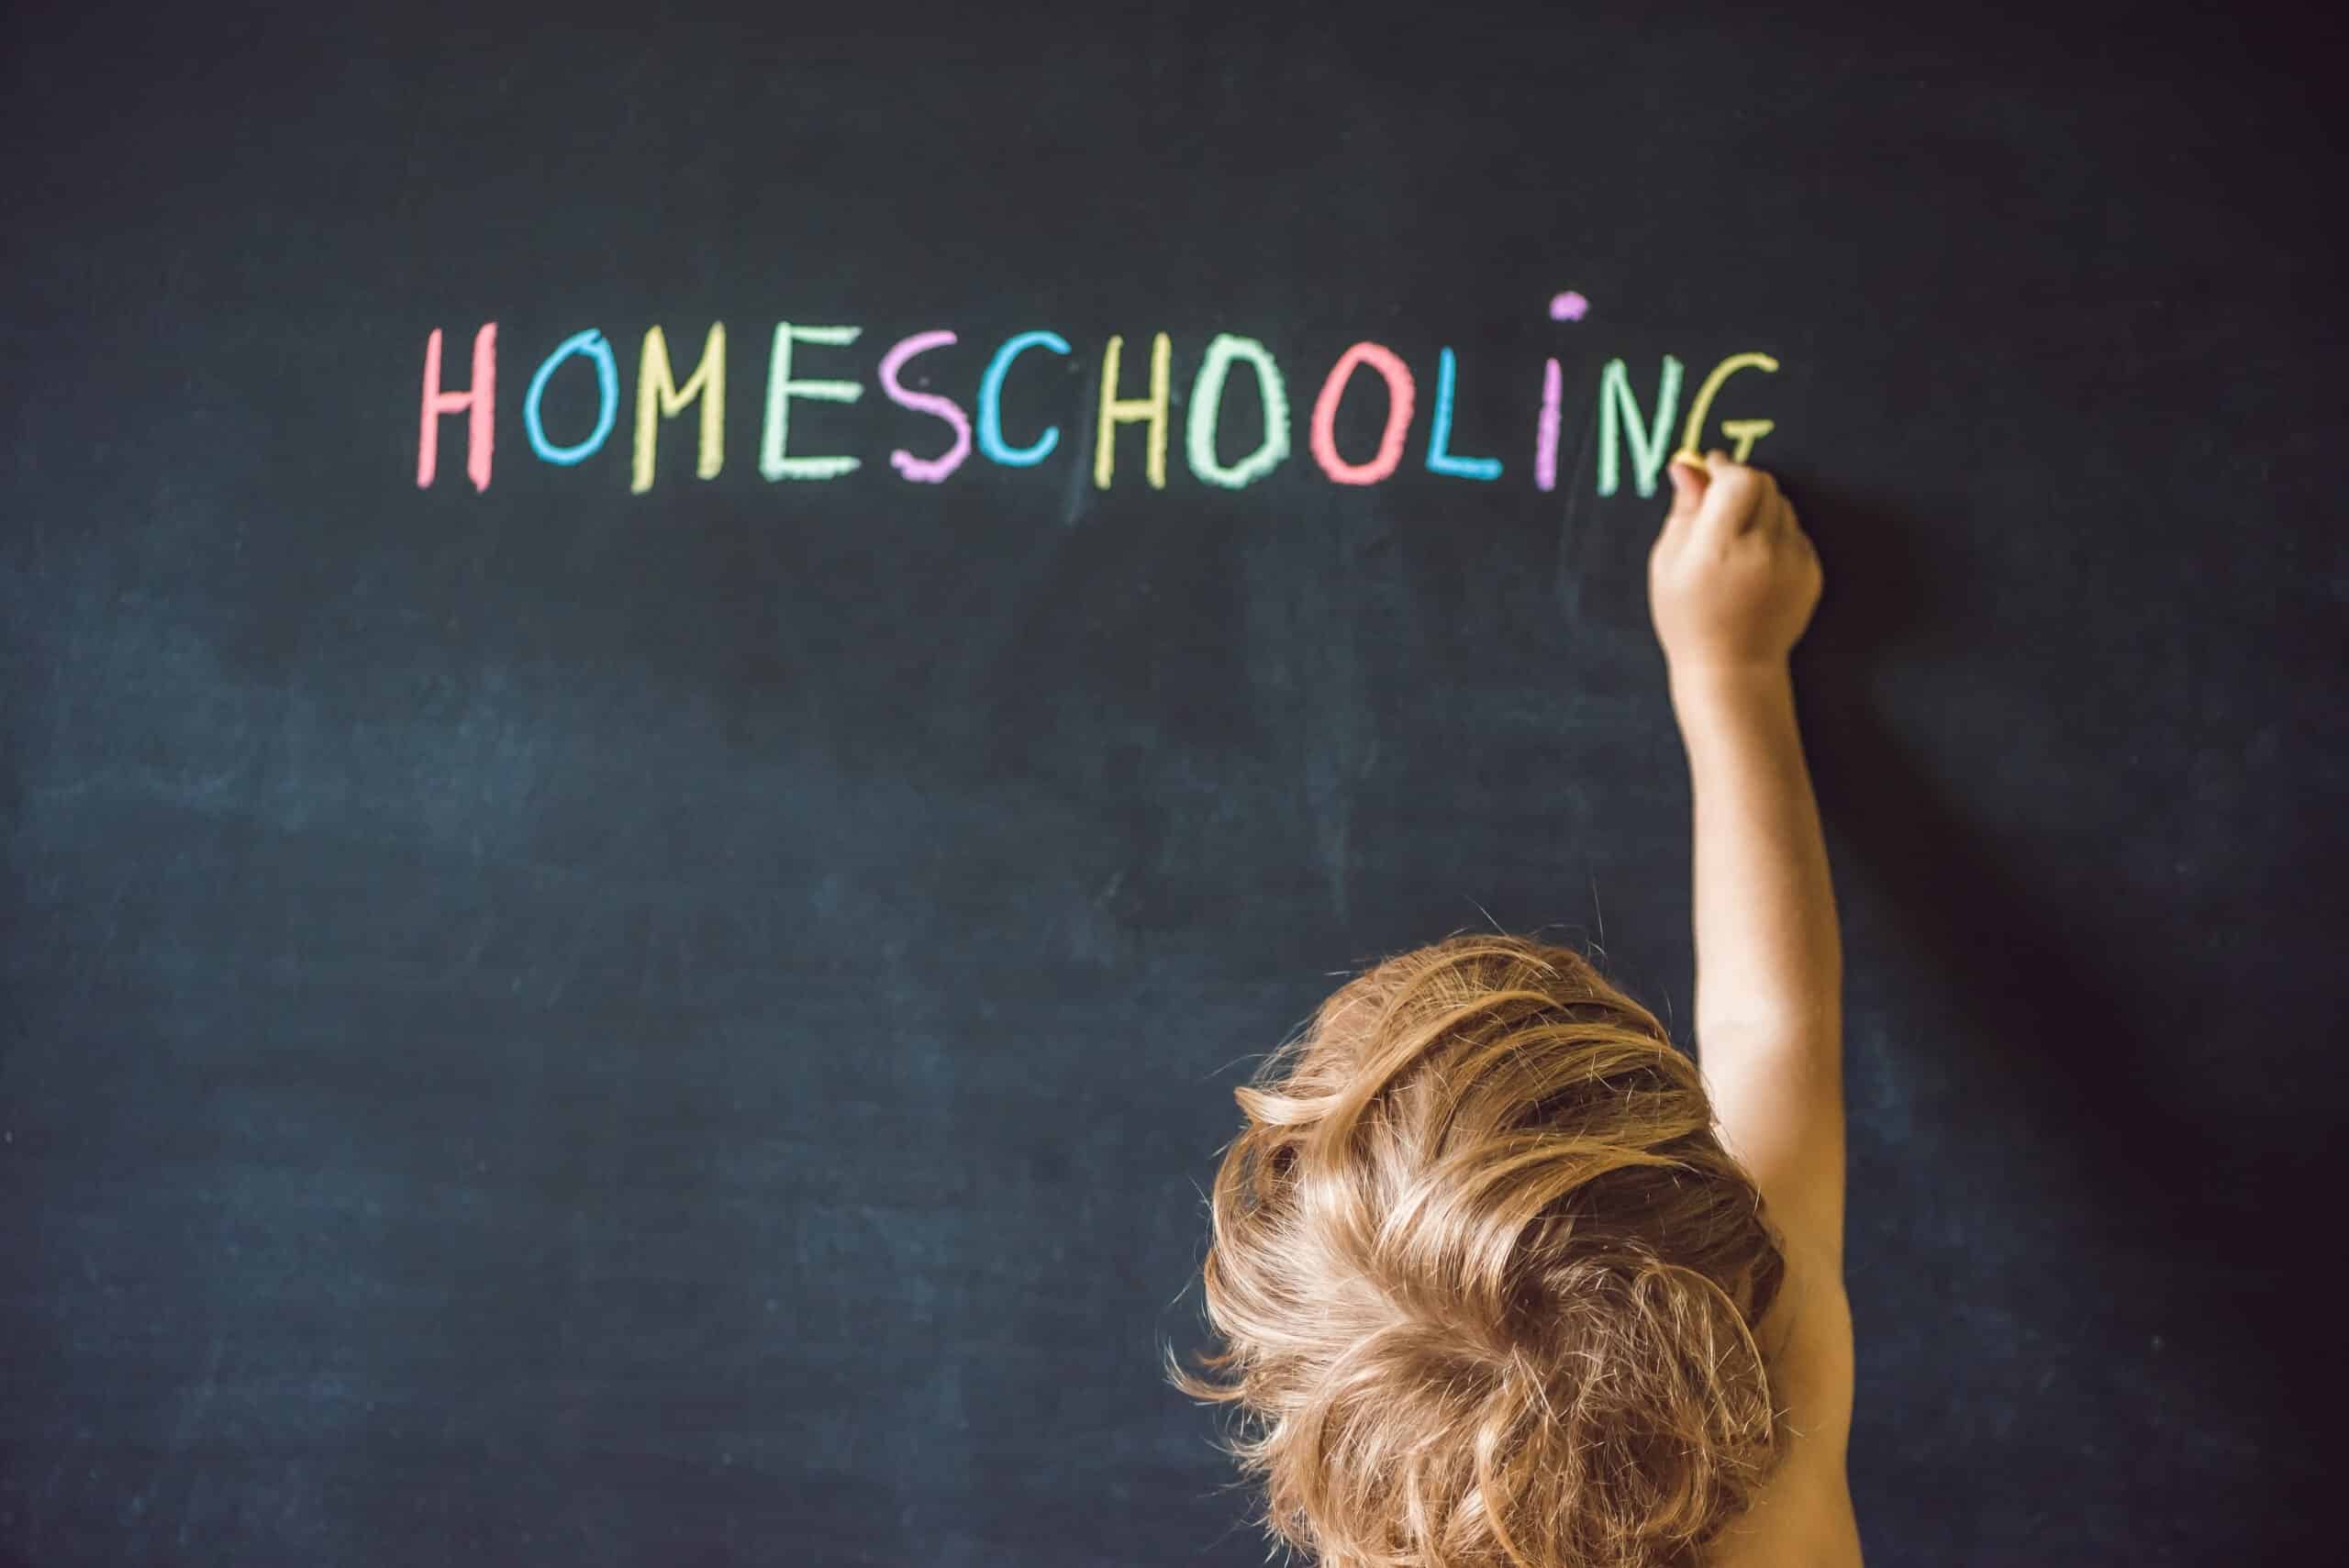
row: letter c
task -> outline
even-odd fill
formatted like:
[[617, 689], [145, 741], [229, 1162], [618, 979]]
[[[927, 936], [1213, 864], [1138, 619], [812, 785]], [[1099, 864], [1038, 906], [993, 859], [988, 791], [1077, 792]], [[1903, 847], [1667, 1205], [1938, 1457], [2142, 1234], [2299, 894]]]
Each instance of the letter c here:
[[1064, 357], [1070, 353], [1070, 345], [1058, 334], [1044, 330], [1023, 332], [1005, 341], [992, 358], [982, 378], [977, 405], [977, 444], [989, 460], [1001, 465], [1027, 467], [1038, 464], [1054, 450], [1060, 431], [1057, 426], [1047, 426], [1034, 444], [1016, 450], [1006, 445], [1002, 433], [1000, 403], [1003, 385], [1014, 360], [1030, 348], [1040, 347]]

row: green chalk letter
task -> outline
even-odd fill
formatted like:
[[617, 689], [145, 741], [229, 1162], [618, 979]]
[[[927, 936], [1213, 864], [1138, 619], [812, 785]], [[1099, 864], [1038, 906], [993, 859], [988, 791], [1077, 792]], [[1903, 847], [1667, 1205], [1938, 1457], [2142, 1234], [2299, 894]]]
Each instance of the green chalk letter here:
[[[1289, 414], [1282, 377], [1269, 351], [1255, 339], [1223, 333], [1212, 339], [1195, 381], [1186, 422], [1186, 458], [1197, 478], [1210, 484], [1237, 490], [1269, 473], [1289, 454]], [[1221, 396], [1233, 361], [1244, 361], [1256, 372], [1266, 432], [1257, 449], [1228, 468], [1218, 462], [1215, 446]]]
[[779, 321], [774, 335], [760, 463], [762, 475], [768, 481], [833, 479], [857, 470], [861, 460], [849, 455], [786, 456], [789, 428], [788, 402], [794, 397], [853, 405], [864, 390], [859, 383], [839, 380], [802, 380], [792, 377], [794, 341], [830, 347], [853, 345], [862, 329], [855, 326], [802, 326]]
[[1684, 366], [1674, 356], [1664, 355], [1653, 421], [1644, 419], [1631, 389], [1624, 360], [1609, 359], [1603, 368], [1599, 397], [1600, 423], [1597, 494], [1611, 497], [1620, 488], [1618, 448], [1619, 431], [1627, 434], [1636, 469], [1635, 483], [1639, 496], [1653, 497], [1666, 456]]

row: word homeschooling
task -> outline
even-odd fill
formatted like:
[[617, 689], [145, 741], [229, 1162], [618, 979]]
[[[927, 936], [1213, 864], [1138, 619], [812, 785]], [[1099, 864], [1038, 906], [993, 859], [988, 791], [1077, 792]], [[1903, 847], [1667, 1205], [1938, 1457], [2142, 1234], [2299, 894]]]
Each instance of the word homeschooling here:
[[[1226, 332], [1211, 339], [1197, 368], [1187, 401], [1186, 454], [1194, 477], [1209, 485], [1239, 490], [1271, 473], [1290, 456], [1290, 410], [1284, 372], [1260, 340]], [[975, 448], [994, 464], [1035, 467], [1056, 450], [1062, 431], [1048, 424], [1025, 445], [1012, 446], [1003, 426], [1007, 385], [1023, 354], [1072, 355], [1070, 343], [1052, 330], [1020, 331], [996, 348], [976, 387], [975, 417], [953, 398], [907, 388], [904, 373], [916, 357], [958, 341], [952, 330], [919, 331], [895, 342], [879, 359], [874, 376], [891, 403], [941, 423], [949, 440], [933, 457], [893, 450], [889, 461], [905, 481], [936, 484], [956, 473]], [[1407, 363], [1387, 347], [1364, 339], [1342, 351], [1321, 381], [1308, 421], [1308, 451], [1324, 475], [1339, 485], [1372, 485], [1389, 478], [1401, 463], [1414, 417], [1418, 384]], [[575, 466], [600, 451], [612, 433], [622, 404], [614, 350], [592, 328], [563, 339], [536, 366], [522, 404], [523, 429], [534, 455], [548, 464]], [[680, 385], [661, 326], [645, 331], [637, 365], [631, 491], [642, 495], [653, 486], [661, 424], [698, 402], [697, 477], [711, 480], [721, 473], [728, 382], [726, 328], [709, 326], [697, 366]], [[766, 481], [834, 481], [861, 468], [859, 457], [789, 450], [793, 402], [855, 403], [866, 389], [857, 381], [796, 375], [800, 350], [852, 348], [861, 327], [778, 322], [773, 330], [758, 467]], [[424, 350], [417, 485], [434, 484], [442, 419], [466, 415], [466, 473], [477, 492], [491, 483], [495, 429], [497, 328], [484, 323], [473, 339], [471, 386], [459, 392], [442, 384], [443, 331], [431, 329]], [[1652, 412], [1642, 411], [1621, 358], [1604, 362], [1598, 389], [1598, 494], [1612, 496], [1620, 485], [1620, 447], [1628, 447], [1638, 495], [1653, 495], [1681, 392], [1683, 364], [1664, 354]], [[1119, 395], [1124, 338], [1109, 336], [1103, 350], [1092, 461], [1094, 485], [1111, 487], [1120, 426], [1144, 426], [1144, 476], [1151, 488], [1164, 489], [1170, 408], [1171, 338], [1163, 331], [1152, 338], [1146, 395]], [[1452, 451], [1456, 358], [1449, 346], [1441, 348], [1424, 461], [1428, 471], [1488, 483], [1503, 474], [1502, 460]], [[563, 445], [548, 433], [540, 406], [551, 380], [573, 361], [594, 375], [598, 395], [595, 423], [583, 438]], [[1351, 461], [1337, 450], [1336, 417], [1360, 369], [1384, 382], [1386, 414], [1377, 449], [1366, 461]], [[1230, 462], [1218, 452], [1218, 422], [1230, 373], [1242, 365], [1255, 377], [1264, 430], [1254, 450]], [[1533, 425], [1532, 478], [1542, 492], [1556, 487], [1563, 375], [1558, 359], [1547, 359]], [[1718, 392], [1741, 369], [1775, 373], [1778, 362], [1763, 352], [1742, 352], [1722, 359], [1705, 378], [1686, 414], [1677, 451], [1696, 452]], [[1720, 428], [1741, 462], [1774, 424], [1766, 418], [1723, 419]], [[1562, 306], [1580, 316], [1581, 295], [1563, 295]]]

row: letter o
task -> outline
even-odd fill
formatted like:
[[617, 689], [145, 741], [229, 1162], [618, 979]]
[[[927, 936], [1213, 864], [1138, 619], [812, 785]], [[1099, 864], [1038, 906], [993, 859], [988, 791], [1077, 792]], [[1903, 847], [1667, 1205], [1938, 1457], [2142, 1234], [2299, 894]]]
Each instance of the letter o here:
[[[1416, 384], [1406, 364], [1389, 350], [1368, 340], [1354, 343], [1337, 361], [1317, 396], [1311, 421], [1310, 448], [1316, 462], [1332, 482], [1364, 486], [1386, 480], [1398, 466], [1413, 413]], [[1336, 450], [1333, 421], [1354, 370], [1366, 363], [1386, 380], [1390, 405], [1377, 453], [1368, 463], [1348, 464]]]
[[[1289, 415], [1284, 385], [1276, 363], [1260, 340], [1230, 334], [1222, 334], [1212, 339], [1194, 383], [1186, 425], [1186, 454], [1195, 475], [1207, 484], [1231, 489], [1241, 488], [1276, 468], [1289, 454]], [[1258, 447], [1240, 462], [1226, 467], [1217, 460], [1215, 442], [1220, 404], [1230, 371], [1235, 361], [1248, 363], [1257, 377], [1265, 428]]]
[[[565, 466], [575, 465], [600, 450], [615, 426], [618, 396], [617, 369], [611, 348], [599, 331], [590, 328], [567, 339], [540, 365], [530, 383], [524, 404], [525, 433], [537, 456], [547, 462]], [[592, 432], [584, 441], [569, 447], [556, 447], [547, 439], [540, 409], [543, 393], [555, 370], [567, 359], [582, 352], [593, 358], [596, 371], [600, 401], [599, 416]]]

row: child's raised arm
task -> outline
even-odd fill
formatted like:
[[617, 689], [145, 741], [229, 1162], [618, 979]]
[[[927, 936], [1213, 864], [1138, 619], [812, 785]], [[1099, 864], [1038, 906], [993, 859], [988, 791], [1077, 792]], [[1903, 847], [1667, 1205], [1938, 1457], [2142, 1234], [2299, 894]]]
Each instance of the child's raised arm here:
[[1852, 1316], [1842, 1276], [1845, 1150], [1842, 1079], [1842, 957], [1829, 869], [1797, 723], [1787, 657], [1822, 588], [1819, 558], [1772, 478], [1714, 452], [1704, 466], [1675, 461], [1675, 504], [1650, 557], [1650, 596], [1692, 775], [1697, 1051], [1725, 1143], [1753, 1176], [1786, 1256], [1787, 1283], [1757, 1332], [1771, 1357], [1772, 1396], [1798, 1437], [1775, 1485], [1779, 1499], [1759, 1529], [1714, 1553], [1716, 1568], [1755, 1562], [1860, 1563], [1862, 1557], [1846, 1472], [1856, 1366]]
[[1694, 806], [1695, 1037], [1727, 1142], [1756, 1178], [1776, 1224], [1808, 1262], [1840, 1283], [1844, 1189], [1840, 942], [1829, 870], [1796, 720], [1787, 654], [1807, 623], [1822, 587], [1818, 556], [1771, 476], [1715, 453], [1703, 470], [1684, 459], [1671, 465], [1676, 497], [1650, 558], [1651, 612], [1669, 664], [1671, 695], [1688, 757]]

